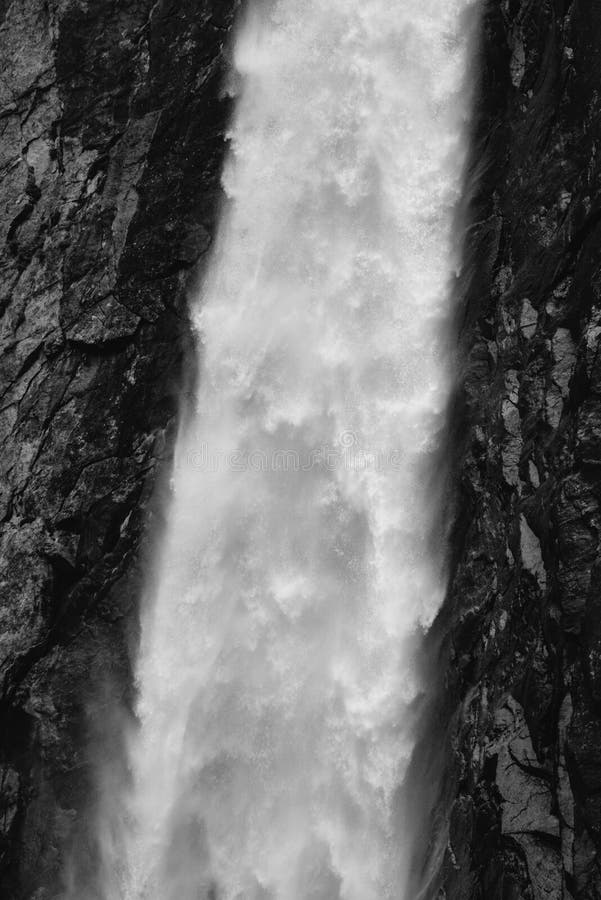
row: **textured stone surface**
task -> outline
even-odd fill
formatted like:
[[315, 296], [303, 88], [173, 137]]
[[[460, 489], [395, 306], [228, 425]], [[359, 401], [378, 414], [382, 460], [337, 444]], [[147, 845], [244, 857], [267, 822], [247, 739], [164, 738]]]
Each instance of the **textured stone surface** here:
[[443, 861], [433, 853], [429, 866], [439, 870], [427, 894], [449, 900], [590, 900], [601, 897], [601, 617], [599, 538], [601, 531], [601, 170], [601, 6], [588, 0], [486, 0], [481, 51], [482, 77], [474, 138], [473, 196], [467, 242], [468, 271], [458, 291], [465, 300], [458, 327], [462, 346], [461, 389], [453, 415], [458, 450], [453, 572], [450, 595], [431, 640], [441, 639], [440, 668], [447, 673], [443, 697], [436, 714], [448, 730], [445, 793], [438, 807], [431, 848], [443, 851]]
[[0, 895], [7, 900], [55, 898], [62, 890], [67, 855], [78, 859], [93, 882], [94, 850], [85, 822], [93, 822], [92, 756], [119, 759], [119, 717], [128, 706], [131, 681], [129, 648], [134, 645], [143, 519], [153, 524], [148, 498], [162, 460], [168, 458], [183, 355], [189, 343], [185, 298], [189, 272], [209, 247], [215, 224], [228, 102], [223, 96], [224, 48], [236, 3], [232, 0], [3, 0], [0, 4], [0, 386], [0, 586]]
[[[56, 898], [64, 887], [66, 857], [75, 861], [77, 883], [94, 883], [93, 813], [95, 756], [118, 764], [122, 716], [128, 709], [143, 521], [154, 521], [148, 498], [169, 449], [182, 355], [188, 342], [184, 295], [189, 272], [212, 243], [227, 104], [220, 96], [225, 42], [235, 0], [0, 0], [0, 456], [0, 783], [0, 895], [8, 900]], [[447, 674], [435, 723], [435, 751], [445, 757], [446, 778], [432, 829], [428, 896], [458, 900], [587, 900], [601, 897], [601, 613], [599, 549], [601, 477], [601, 7], [591, 0], [483, 0], [482, 80], [475, 132], [466, 276], [457, 289], [465, 301], [460, 319], [461, 389], [453, 416], [457, 449], [453, 576], [449, 598], [430, 640], [441, 644], [438, 668]], [[417, 807], [434, 788], [415, 779], [413, 801]], [[429, 756], [430, 776], [442, 762]]]

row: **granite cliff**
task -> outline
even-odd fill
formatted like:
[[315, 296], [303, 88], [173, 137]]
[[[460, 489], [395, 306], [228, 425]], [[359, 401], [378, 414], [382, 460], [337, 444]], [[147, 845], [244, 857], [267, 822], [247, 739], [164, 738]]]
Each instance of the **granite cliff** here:
[[135, 642], [135, 610], [144, 533], [154, 526], [149, 497], [163, 460], [168, 459], [181, 384], [181, 363], [189, 345], [185, 290], [191, 273], [212, 241], [220, 192], [219, 179], [230, 102], [223, 95], [224, 49], [235, 6], [234, 0], [1, 0], [0, 5], [0, 387], [3, 396], [0, 417], [0, 680], [0, 895], [6, 900], [54, 898], [63, 890], [68, 856], [89, 872], [70, 873], [76, 882], [93, 884], [94, 844], [86, 828], [97, 787], [91, 755], [119, 760], [119, 717], [127, 708], [131, 689], [130, 648]]
[[485, 5], [478, 67], [479, 87], [473, 142], [465, 284], [460, 285], [460, 390], [453, 416], [458, 492], [453, 543], [453, 575], [448, 600], [434, 631], [443, 644], [437, 667], [447, 675], [438, 724], [447, 728], [445, 797], [438, 823], [446, 839], [442, 875], [429, 895], [452, 900], [588, 900], [601, 897], [601, 607], [599, 551], [601, 528], [601, 214], [601, 7], [586, 0], [489, 0]]
[[[93, 758], [108, 756], [119, 765], [120, 718], [130, 705], [141, 561], [159, 514], [150, 501], [169, 456], [189, 337], [186, 288], [214, 234], [229, 101], [223, 95], [224, 50], [236, 0], [0, 0], [0, 230], [1, 375], [0, 700], [0, 896], [9, 900], [50, 900], [65, 890], [65, 858], [76, 859], [73, 879], [94, 886], [95, 851], [87, 824], [97, 785]], [[450, 595], [430, 638], [445, 682], [432, 726], [448, 735], [442, 755], [446, 776], [435, 819], [435, 876], [425, 894], [449, 900], [587, 900], [601, 897], [601, 613], [598, 554], [601, 521], [601, 162], [601, 8], [588, 0], [485, 0], [471, 169], [465, 280], [459, 285], [460, 386], [452, 418], [457, 490]]]

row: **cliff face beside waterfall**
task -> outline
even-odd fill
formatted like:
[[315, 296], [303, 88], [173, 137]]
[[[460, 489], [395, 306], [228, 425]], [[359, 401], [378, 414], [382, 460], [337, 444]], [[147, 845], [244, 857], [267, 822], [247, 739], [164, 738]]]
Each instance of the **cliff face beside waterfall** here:
[[601, 528], [601, 192], [601, 7], [586, 0], [490, 1], [486, 5], [480, 59], [481, 79], [473, 148], [472, 201], [466, 256], [471, 278], [460, 323], [462, 363], [461, 393], [452, 422], [458, 441], [454, 575], [447, 604], [437, 627], [445, 642], [441, 666], [447, 672], [443, 715], [448, 723], [446, 807], [451, 823], [443, 867], [443, 896], [449, 899], [591, 900], [601, 896], [601, 606], [599, 551]]
[[179, 367], [189, 339], [185, 300], [189, 274], [211, 242], [219, 197], [219, 178], [229, 103], [222, 95], [225, 46], [235, 0], [129, 0], [123, 4], [101, 0], [1, 0], [0, 5], [0, 249], [1, 283], [0, 544], [0, 675], [2, 683], [0, 710], [0, 894], [4, 899], [57, 896], [66, 854], [94, 867], [86, 829], [95, 782], [90, 754], [119, 761], [119, 723], [131, 684], [128, 647], [135, 639], [132, 613], [138, 592], [143, 520], [153, 522], [147, 499], [162, 461], [168, 457], [181, 382]]
[[[0, 125], [1, 407], [0, 702], [0, 894], [10, 900], [57, 896], [66, 852], [93, 867], [83, 806], [97, 788], [88, 748], [119, 763], [120, 711], [127, 708], [144, 522], [154, 521], [149, 495], [169, 451], [188, 333], [184, 296], [191, 271], [211, 243], [229, 102], [221, 96], [224, 48], [235, 0], [0, 1]], [[443, 637], [439, 668], [447, 676], [440, 720], [447, 731], [445, 796], [438, 809], [441, 833], [449, 826], [440, 884], [446, 900], [591, 900], [601, 895], [601, 620], [598, 555], [601, 448], [601, 365], [597, 352], [601, 330], [601, 200], [598, 152], [601, 104], [601, 10], [591, 0], [486, 0], [473, 151], [473, 194], [466, 254], [470, 280], [460, 321], [461, 389], [454, 413], [457, 495], [452, 590], [436, 628]]]

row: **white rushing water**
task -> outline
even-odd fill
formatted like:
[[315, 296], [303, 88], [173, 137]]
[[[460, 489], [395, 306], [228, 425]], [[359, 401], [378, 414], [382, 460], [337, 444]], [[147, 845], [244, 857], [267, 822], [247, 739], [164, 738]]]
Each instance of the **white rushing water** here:
[[406, 834], [399, 833], [395, 797], [414, 745], [409, 705], [420, 689], [411, 659], [416, 630], [431, 620], [445, 592], [441, 497], [432, 474], [451, 384], [444, 344], [458, 262], [453, 227], [464, 167], [468, 30], [463, 17], [471, 0], [254, 0], [240, 25], [233, 56], [240, 86], [224, 183], [228, 197], [212, 262], [192, 314], [199, 336], [199, 383], [196, 415], [179, 437], [169, 522], [148, 593], [138, 668], [140, 729], [131, 746], [132, 786], [121, 866], [105, 896], [142, 900], [405, 900]]

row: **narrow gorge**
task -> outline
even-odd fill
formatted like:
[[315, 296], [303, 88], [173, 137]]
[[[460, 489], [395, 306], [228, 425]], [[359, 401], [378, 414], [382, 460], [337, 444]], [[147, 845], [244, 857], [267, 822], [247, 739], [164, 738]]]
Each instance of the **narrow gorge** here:
[[0, 0], [0, 229], [2, 328], [1, 507], [0, 897], [7, 900], [372, 900], [592, 900], [601, 897], [601, 619], [597, 597], [601, 391], [597, 348], [601, 334], [598, 140], [601, 90], [601, 10], [586, 0], [408, 0], [237, 2], [226, 0]]

